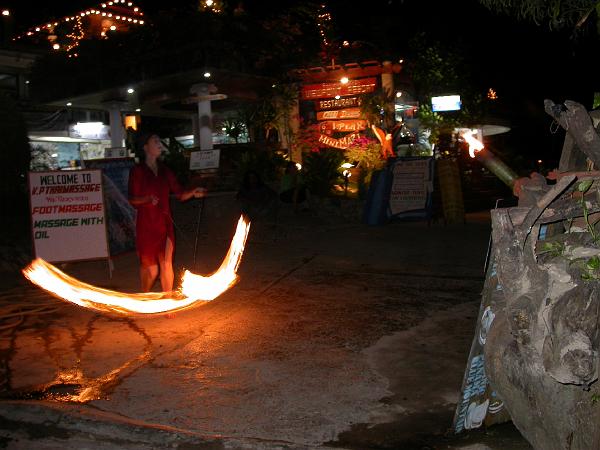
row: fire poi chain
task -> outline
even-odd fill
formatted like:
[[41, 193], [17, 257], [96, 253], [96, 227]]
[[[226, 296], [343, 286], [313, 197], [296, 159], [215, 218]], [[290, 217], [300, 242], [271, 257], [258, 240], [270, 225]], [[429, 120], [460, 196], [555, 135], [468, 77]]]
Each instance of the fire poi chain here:
[[238, 221], [237, 227], [228, 251], [219, 268], [211, 276], [204, 276], [193, 273], [187, 270], [183, 274], [177, 296], [168, 296], [164, 293], [139, 293], [131, 294], [100, 288], [80, 281], [66, 274], [51, 264], [40, 258], [35, 259], [29, 266], [23, 269], [23, 273], [31, 282], [62, 299], [81, 306], [103, 312], [154, 314], [184, 309], [200, 303], [212, 300], [220, 295], [232, 286], [238, 279], [237, 272], [244, 250], [251, 223], [242, 216]]

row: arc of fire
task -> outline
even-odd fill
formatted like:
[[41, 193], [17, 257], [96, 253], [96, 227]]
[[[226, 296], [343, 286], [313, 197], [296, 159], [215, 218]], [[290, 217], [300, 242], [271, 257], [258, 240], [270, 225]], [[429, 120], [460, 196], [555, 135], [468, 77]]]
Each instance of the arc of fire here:
[[107, 311], [125, 314], [133, 313], [152, 314], [168, 312], [188, 308], [195, 304], [212, 300], [220, 295], [232, 286], [238, 279], [237, 272], [244, 250], [250, 227], [250, 223], [244, 217], [240, 217], [228, 251], [219, 268], [209, 276], [198, 275], [186, 270], [182, 277], [180, 287], [174, 296], [169, 293], [127, 293], [101, 288], [78, 280], [66, 274], [51, 264], [40, 258], [35, 259], [22, 271], [25, 277], [37, 286], [66, 301], [88, 308], [100, 311]]

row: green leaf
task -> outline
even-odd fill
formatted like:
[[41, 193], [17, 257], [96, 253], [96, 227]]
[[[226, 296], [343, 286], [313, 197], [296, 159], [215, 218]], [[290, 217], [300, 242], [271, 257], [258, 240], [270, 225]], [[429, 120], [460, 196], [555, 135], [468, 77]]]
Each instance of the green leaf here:
[[585, 193], [591, 186], [593, 182], [593, 180], [589, 179], [590, 180], [585, 180], [579, 183], [578, 187], [577, 188], [579, 192], [581, 192]]
[[565, 244], [561, 242], [551, 241], [549, 242], [544, 242], [541, 247], [540, 254], [546, 253], [550, 253], [552, 257], [562, 256], [565, 250]]
[[548, 252], [553, 250], [554, 248], [554, 243], [552, 242], [544, 242], [542, 246], [542, 251], [544, 252]]
[[591, 257], [586, 263], [586, 266], [591, 270], [596, 270], [600, 269], [600, 257], [596, 256], [593, 256], [595, 257]]
[[[594, 98], [593, 102], [592, 109], [596, 109], [596, 108], [600, 107], [600, 92], [594, 92]], [[597, 26], [599, 30], [600, 28], [600, 10], [597, 14], [598, 15]]]

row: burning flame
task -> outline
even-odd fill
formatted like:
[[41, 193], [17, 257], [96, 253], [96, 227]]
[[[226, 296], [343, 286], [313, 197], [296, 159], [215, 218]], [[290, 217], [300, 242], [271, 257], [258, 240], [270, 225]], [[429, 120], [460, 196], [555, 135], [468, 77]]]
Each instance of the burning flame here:
[[469, 153], [471, 158], [475, 158], [476, 153], [482, 150], [484, 146], [482, 142], [472, 136], [477, 132], [471, 131], [465, 131], [461, 135], [469, 145]]
[[232, 240], [227, 254], [218, 270], [209, 276], [198, 275], [186, 270], [182, 276], [181, 287], [176, 295], [168, 295], [172, 293], [126, 293], [100, 288], [80, 281], [66, 274], [51, 264], [40, 258], [35, 259], [30, 265], [22, 270], [25, 277], [35, 284], [60, 298], [84, 307], [101, 311], [109, 311], [121, 313], [132, 313], [153, 314], [183, 309], [201, 301], [210, 301], [217, 297], [233, 285], [237, 279], [236, 273], [242, 257], [250, 226], [249, 222], [240, 216], [235, 234]]

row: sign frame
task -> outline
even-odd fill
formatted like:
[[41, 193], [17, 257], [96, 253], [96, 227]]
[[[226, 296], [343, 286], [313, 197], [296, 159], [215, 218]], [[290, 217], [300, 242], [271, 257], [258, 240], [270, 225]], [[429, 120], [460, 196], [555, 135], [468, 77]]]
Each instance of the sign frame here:
[[[434, 185], [435, 168], [435, 159], [432, 157], [423, 157], [416, 156], [412, 157], [398, 157], [393, 160], [389, 166], [389, 170], [391, 175], [390, 190], [387, 203], [387, 214], [390, 219], [430, 219], [432, 215], [432, 205]], [[422, 186], [423, 195], [416, 192], [411, 192], [412, 195], [422, 195], [423, 204], [417, 208], [411, 208], [399, 210], [394, 210], [392, 203], [392, 196], [394, 189], [395, 181], [406, 181], [406, 177], [401, 177], [395, 173], [395, 169], [402, 164], [421, 163], [421, 162], [427, 165], [422, 172], [428, 177], [422, 179], [423, 187]]]
[[[30, 211], [32, 246], [32, 251], [36, 258], [40, 257], [50, 262], [73, 262], [103, 259], [107, 259], [110, 272], [112, 268], [108, 243], [108, 233], [106, 225], [106, 208], [104, 196], [104, 187], [101, 169], [89, 169], [85, 170], [60, 171], [28, 171], [28, 191]], [[61, 212], [61, 205], [66, 209], [79, 209], [75, 207], [90, 205], [90, 194], [84, 190], [80, 192], [55, 192], [55, 190], [36, 192], [32, 191], [35, 187], [32, 178], [37, 176], [60, 176], [72, 180], [76, 177], [77, 182], [64, 184], [56, 183], [48, 187], [71, 186], [78, 186], [83, 184], [78, 182], [80, 177], [87, 185], [99, 185], [99, 189], [93, 191], [95, 201], [94, 205], [101, 205], [101, 217], [98, 218], [100, 211], [91, 210], [94, 214], [93, 219], [102, 218], [102, 223], [96, 229], [102, 229], [101, 233], [91, 234], [99, 240], [94, 250], [87, 254], [73, 257], [68, 256], [69, 251], [61, 253], [59, 257], [55, 257], [47, 253], [48, 249], [42, 249], [36, 242], [50, 238], [44, 229], [44, 236], [35, 234], [36, 216], [34, 212], [36, 207], [58, 209], [58, 214], [78, 214], [78, 217], [71, 217], [63, 219], [53, 219], [48, 215], [48, 220], [58, 221], [66, 220], [77, 221], [75, 226], [72, 222], [68, 222], [73, 231], [89, 224], [80, 224], [81, 214], [89, 211], [71, 211]], [[81, 244], [81, 237], [86, 234], [69, 232], [55, 237], [55, 239], [61, 238], [60, 245], [64, 246]], [[47, 195], [46, 201], [35, 202], [32, 195]], [[86, 238], [84, 248], [90, 250], [90, 241]], [[55, 221], [49, 229], [59, 229], [61, 225], [54, 227]], [[56, 195], [52, 202], [48, 201], [50, 195]], [[86, 174], [90, 176], [89, 181], [84, 180]], [[69, 194], [75, 194], [79, 197], [68, 197]], [[42, 187], [41, 177], [38, 186]], [[92, 223], [91, 225], [95, 227], [100, 224]], [[83, 217], [88, 220], [92, 217]], [[78, 201], [82, 203], [75, 204]]]
[[208, 150], [198, 150], [190, 152], [190, 158], [189, 169], [192, 170], [219, 169], [220, 165], [220, 149], [210, 149]]

